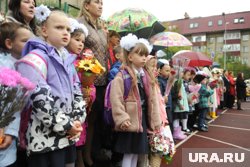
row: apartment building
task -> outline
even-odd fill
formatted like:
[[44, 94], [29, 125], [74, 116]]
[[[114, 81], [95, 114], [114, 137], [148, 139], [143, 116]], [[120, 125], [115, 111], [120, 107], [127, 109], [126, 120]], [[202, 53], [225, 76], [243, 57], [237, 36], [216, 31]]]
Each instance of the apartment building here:
[[192, 41], [193, 45], [192, 49], [195, 51], [204, 52], [209, 56], [218, 58], [226, 55], [227, 60], [234, 61], [240, 61], [244, 64], [248, 64], [250, 67], [250, 11], [245, 11], [247, 12], [242, 12], [226, 14], [224, 13], [220, 15], [205, 17], [189, 18], [187, 14], [186, 17], [187, 18], [165, 22], [171, 32], [172, 29], [178, 29], [178, 32], [182, 34]]

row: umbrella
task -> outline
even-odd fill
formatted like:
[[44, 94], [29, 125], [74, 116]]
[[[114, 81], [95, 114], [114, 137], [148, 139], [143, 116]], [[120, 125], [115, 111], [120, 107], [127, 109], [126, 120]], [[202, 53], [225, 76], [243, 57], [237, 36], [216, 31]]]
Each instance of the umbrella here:
[[152, 44], [156, 47], [163, 47], [180, 46], [192, 46], [192, 44], [187, 38], [180, 34], [175, 32], [161, 32], [151, 37], [150, 40], [151, 44]]
[[177, 65], [181, 63], [178, 62], [181, 62], [182, 66], [188, 66], [192, 67], [203, 66], [209, 66], [213, 64], [212, 60], [202, 53], [200, 52], [196, 52], [187, 50], [183, 50], [178, 52], [172, 57], [173, 63], [173, 64]]
[[108, 29], [111, 30], [118, 32], [122, 36], [127, 35], [125, 34], [131, 33], [135, 34], [137, 37], [141, 38], [145, 38], [147, 39], [156, 34], [165, 30], [165, 28], [158, 20], [155, 16], [142, 9], [127, 8], [127, 9], [115, 13], [110, 17], [107, 20], [108, 25]]

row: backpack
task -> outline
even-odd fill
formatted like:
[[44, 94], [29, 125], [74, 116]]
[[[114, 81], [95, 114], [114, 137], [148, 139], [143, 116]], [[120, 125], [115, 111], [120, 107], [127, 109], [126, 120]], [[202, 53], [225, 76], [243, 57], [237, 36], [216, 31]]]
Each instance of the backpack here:
[[[47, 78], [47, 64], [45, 60], [40, 56], [36, 50], [34, 50], [32, 51], [26, 55], [21, 59], [16, 62], [16, 64], [22, 62], [26, 63], [30, 65], [46, 80]], [[19, 133], [19, 147], [21, 150], [25, 150], [27, 146], [26, 136], [26, 132], [28, 128], [28, 123], [29, 123], [32, 111], [32, 108], [30, 104], [27, 104], [21, 113], [21, 119]]]
[[[105, 94], [104, 105], [104, 123], [109, 126], [114, 127], [114, 122], [112, 114], [112, 109], [110, 99], [110, 93], [112, 82], [111, 80], [107, 86]], [[124, 83], [124, 101], [127, 98], [131, 87], [132, 83], [130, 76], [126, 70], [120, 70], [120, 71], [122, 74], [123, 79]]]

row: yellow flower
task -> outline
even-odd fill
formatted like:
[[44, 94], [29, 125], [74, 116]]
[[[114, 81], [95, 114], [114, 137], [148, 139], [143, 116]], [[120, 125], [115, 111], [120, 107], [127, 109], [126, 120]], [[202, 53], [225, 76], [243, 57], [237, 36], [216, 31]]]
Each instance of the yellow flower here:
[[97, 59], [95, 59], [92, 63], [93, 67], [92, 65], [91, 71], [94, 73], [99, 74], [103, 72], [105, 72], [105, 68], [101, 65]]
[[80, 69], [84, 69], [83, 70], [87, 71], [92, 69], [94, 65], [93, 65], [91, 60], [86, 59], [84, 60], [80, 60], [78, 64], [78, 68]]

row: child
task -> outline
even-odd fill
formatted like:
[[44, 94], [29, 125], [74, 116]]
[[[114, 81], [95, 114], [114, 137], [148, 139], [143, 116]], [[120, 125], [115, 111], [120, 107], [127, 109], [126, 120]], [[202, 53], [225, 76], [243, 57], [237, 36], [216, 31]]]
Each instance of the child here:
[[124, 53], [124, 64], [123, 69], [127, 70], [129, 75], [125, 77], [130, 77], [132, 81], [132, 85], [127, 98], [124, 100], [123, 96], [124, 94], [124, 86], [123, 77], [121, 72], [118, 73], [115, 78], [112, 82], [110, 95], [111, 99], [112, 113], [115, 124], [115, 128], [114, 128], [117, 132], [117, 139], [114, 148], [115, 151], [124, 154], [122, 163], [122, 167], [136, 167], [139, 154], [147, 154], [149, 153], [147, 133], [147, 129], [154, 131], [160, 128], [162, 122], [161, 120], [159, 108], [159, 101], [157, 96], [156, 86], [152, 79], [149, 75], [143, 68], [146, 61], [146, 57], [150, 51], [146, 45], [149, 46], [148, 41], [145, 46], [145, 40], [139, 40], [135, 35], [129, 34], [122, 38], [120, 44], [123, 49]]
[[[201, 131], [207, 132], [208, 130], [207, 126], [205, 126], [205, 117], [208, 111], [209, 111], [208, 101], [209, 97], [215, 92], [212, 89], [208, 90], [208, 86], [207, 84], [208, 80], [207, 77], [205, 78], [201, 81], [201, 87], [199, 91], [199, 101], [198, 106], [199, 110], [198, 121], [198, 130]], [[205, 75], [204, 73], [203, 75]]]
[[69, 54], [64, 47], [67, 46], [70, 40], [70, 28], [69, 19], [63, 12], [57, 11], [51, 11], [45, 6], [42, 5], [36, 9], [36, 17], [41, 25], [41, 38], [36, 38], [28, 41], [22, 53], [24, 56], [17, 64], [17, 68], [23, 76], [28, 78], [37, 86], [36, 90], [31, 93], [30, 102], [32, 110], [30, 115], [28, 127], [26, 135], [27, 143], [27, 152], [29, 156], [29, 167], [47, 167], [51, 166], [56, 167], [60, 167], [64, 166], [69, 167], [73, 167], [75, 162], [76, 157], [75, 142], [79, 137], [82, 130], [81, 123], [86, 119], [85, 106], [79, 86], [80, 84], [73, 63], [76, 58]]
[[121, 46], [116, 46], [114, 49], [114, 51], [115, 57], [117, 61], [113, 64], [108, 74], [108, 80], [109, 82], [114, 79], [116, 75], [119, 71], [121, 64], [122, 66], [123, 58], [123, 52]]
[[[85, 39], [88, 35], [88, 30], [85, 25], [78, 23], [78, 21], [74, 19], [70, 18], [71, 32], [71, 36], [70, 41], [66, 48], [71, 53], [76, 55], [78, 60], [82, 60], [81, 59], [80, 53], [83, 51]], [[82, 155], [83, 155], [82, 151], [82, 147], [85, 143], [86, 139], [86, 128], [87, 124], [84, 122], [82, 125], [83, 130], [80, 136], [80, 138], [78, 142], [76, 143], [77, 149], [77, 157], [76, 166], [79, 167], [84, 167]], [[90, 94], [94, 95], [94, 96], [88, 97], [90, 96], [88, 93], [84, 92], [83, 91], [84, 90], [82, 87], [82, 91], [84, 95], [87, 98], [92, 100], [85, 100], [88, 102], [88, 106], [91, 106], [90, 102], [91, 103], [93, 103], [94, 99], [95, 99], [95, 88], [94, 85], [91, 88], [92, 92], [94, 92], [94, 93], [90, 93]], [[81, 73], [78, 73], [78, 76], [80, 79], [81, 82], [83, 78], [81, 78]]]
[[[31, 37], [32, 37], [32, 33], [26, 26], [15, 23], [7, 22], [9, 23], [4, 23], [0, 25], [0, 67], [8, 67], [12, 69], [15, 69], [14, 63], [21, 57], [21, 53], [26, 41]], [[20, 122], [20, 112], [17, 112], [14, 114], [15, 120], [6, 127], [4, 129], [5, 140], [4, 141], [0, 146], [0, 166], [11, 166], [16, 160], [16, 155], [17, 147], [16, 149], [19, 128]]]
[[[154, 81], [157, 87], [159, 102], [160, 113], [162, 122], [162, 127], [168, 123], [166, 109], [166, 104], [165, 106], [166, 101], [163, 97], [161, 93], [161, 91], [158, 85], [158, 83], [157, 79], [154, 79]], [[147, 55], [147, 60], [145, 66], [146, 71], [148, 72], [152, 79], [157, 77], [157, 60], [155, 56], [149, 55], [148, 57]], [[155, 161], [155, 157], [161, 161], [161, 156], [160, 154], [150, 153], [149, 158], [149, 162], [150, 166], [158, 167], [158, 166], [160, 167], [160, 161], [157, 166], [156, 164], [158, 163], [154, 163]], [[147, 165], [148, 157], [146, 160], [145, 158], [143, 159], [140, 157], [139, 156], [138, 163], [138, 167], [144, 167], [149, 165]]]
[[[110, 82], [114, 79], [116, 75], [119, 71], [123, 61], [124, 60], [123, 55], [123, 50], [120, 45], [116, 46], [115, 46], [112, 52], [114, 53], [114, 57], [116, 60], [113, 65], [112, 65], [110, 70], [108, 74], [108, 82]], [[119, 166], [122, 160], [123, 154], [118, 153], [112, 150], [111, 163], [112, 161], [113, 166]], [[116, 134], [114, 131], [111, 136], [112, 136], [112, 142], [116, 140]], [[112, 32], [111, 30], [112, 34], [114, 34], [113, 30]], [[110, 53], [110, 50], [109, 51]]]
[[172, 105], [172, 98], [171, 91], [167, 96], [165, 95], [166, 89], [167, 83], [168, 85], [168, 80], [171, 74], [170, 75], [171, 68], [167, 62], [158, 61], [157, 65], [159, 73], [158, 76], [158, 81], [161, 93], [162, 96], [164, 97], [166, 105], [166, 110], [169, 124], [172, 132], [173, 132], [173, 122]]
[[181, 131], [180, 122], [181, 121], [182, 123], [182, 127], [184, 131], [188, 132], [187, 127], [187, 121], [189, 108], [188, 104], [187, 93], [184, 86], [184, 81], [182, 80], [189, 80], [190, 78], [190, 71], [184, 71], [182, 75], [184, 75], [181, 77], [180, 75], [180, 78], [176, 81], [174, 86], [172, 95], [173, 95], [173, 106], [174, 113], [173, 115], [174, 119], [173, 124], [174, 130], [173, 137], [176, 139], [182, 140], [186, 138], [187, 136], [183, 134], [183, 131]]

